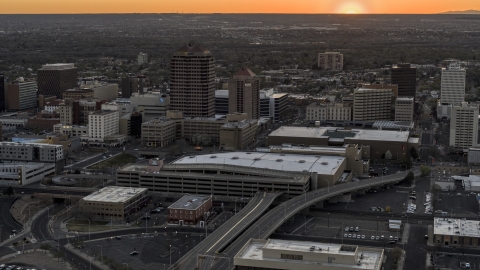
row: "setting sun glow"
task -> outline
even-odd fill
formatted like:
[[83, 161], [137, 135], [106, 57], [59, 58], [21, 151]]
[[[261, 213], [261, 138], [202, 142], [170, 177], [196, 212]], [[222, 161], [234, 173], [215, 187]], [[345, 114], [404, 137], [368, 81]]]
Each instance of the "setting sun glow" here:
[[343, 12], [345, 14], [358, 14], [358, 11], [354, 9], [348, 9]]
[[342, 4], [342, 2], [340, 2], [341, 4], [337, 6], [337, 13], [346, 14], [354, 14], [365, 13], [367, 12], [363, 6], [358, 2], [360, 1], [351, 1], [345, 2], [344, 0]]
[[68, 13], [286, 13], [299, 14], [303, 13], [326, 14], [405, 14], [418, 13], [423, 14], [443, 12], [451, 10], [480, 10], [480, 0], [436, 0], [434, 5], [431, 0], [408, 0], [396, 1], [374, 0], [300, 0], [294, 1], [280, 0], [250, 0], [236, 1], [214, 0], [140, 0], [136, 1], [126, 0], [83, 0], [79, 1], [65, 0], [1, 0], [0, 14], [24, 13], [45, 13], [49, 14]]

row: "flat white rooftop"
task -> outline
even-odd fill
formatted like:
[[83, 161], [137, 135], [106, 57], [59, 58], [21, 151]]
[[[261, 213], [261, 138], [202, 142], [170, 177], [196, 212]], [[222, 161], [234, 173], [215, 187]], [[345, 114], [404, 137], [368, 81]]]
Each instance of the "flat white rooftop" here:
[[[255, 265], [255, 261], [262, 261], [270, 267], [275, 267], [275, 265], [283, 265], [283, 268], [270, 268], [273, 269], [348, 269], [379, 269], [382, 263], [383, 251], [381, 248], [368, 248], [362, 249], [353, 245], [344, 245], [305, 241], [281, 240], [275, 239], [263, 240], [251, 239], [235, 257], [235, 265]], [[264, 250], [276, 250], [280, 253], [304, 254], [303, 260], [283, 259], [277, 258], [264, 255]], [[351, 265], [344, 260], [337, 259], [329, 263], [328, 258], [334, 256], [344, 256], [345, 259], [350, 257]], [[356, 263], [360, 254], [364, 255], [359, 264]], [[309, 250], [311, 247], [315, 247], [314, 251]], [[310, 261], [306, 258], [315, 258]]]
[[345, 160], [345, 157], [339, 156], [333, 156], [319, 155], [315, 156], [311, 155], [287, 154], [258, 152], [230, 152], [228, 153], [221, 153], [183, 157], [173, 162], [172, 164], [216, 164], [223, 165], [223, 164], [265, 169], [296, 172], [314, 172], [325, 175], [333, 175], [339, 168]]
[[345, 138], [364, 140], [399, 142], [407, 142], [409, 138], [409, 131], [384, 130], [362, 129], [352, 129], [350, 130], [324, 127], [304, 127], [282, 126], [268, 135], [269, 136], [304, 138], [329, 138], [330, 140], [335, 139], [343, 140]]
[[83, 198], [84, 201], [99, 202], [108, 202], [112, 203], [127, 202], [130, 198], [134, 197], [147, 190], [147, 188], [134, 188], [126, 187], [108, 186], [97, 191]]
[[301, 138], [326, 138], [326, 136], [324, 135], [327, 130], [327, 128], [322, 127], [318, 128], [310, 127], [299, 127], [287, 126], [283, 126], [271, 132], [268, 136], [294, 137]]
[[437, 235], [465, 236], [470, 237], [476, 237], [476, 238], [480, 237], [480, 221], [476, 220], [470, 220], [447, 218], [434, 218], [434, 234]]

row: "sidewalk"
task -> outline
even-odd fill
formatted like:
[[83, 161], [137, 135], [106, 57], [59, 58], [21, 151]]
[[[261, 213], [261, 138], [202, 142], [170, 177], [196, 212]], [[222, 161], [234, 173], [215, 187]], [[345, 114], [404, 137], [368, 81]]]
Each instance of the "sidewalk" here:
[[[27, 221], [27, 226], [24, 226], [25, 229], [14, 236], [0, 243], [0, 246], [8, 246], [12, 243], [16, 241], [22, 237], [29, 234], [31, 230], [31, 225], [36, 218], [40, 215], [47, 211], [47, 208], [44, 208], [35, 214], [32, 218]], [[36, 241], [32, 236], [30, 240], [33, 243], [37, 242]]]
[[109, 270], [110, 268], [94, 258], [72, 247], [71, 244], [68, 244], [64, 246], [67, 249], [78, 256], [83, 258], [84, 260], [88, 261], [93, 265], [101, 269]]

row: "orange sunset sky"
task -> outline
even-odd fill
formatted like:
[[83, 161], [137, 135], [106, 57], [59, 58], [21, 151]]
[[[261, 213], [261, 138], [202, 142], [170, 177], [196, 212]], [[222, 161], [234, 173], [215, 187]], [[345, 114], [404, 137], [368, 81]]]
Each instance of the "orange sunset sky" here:
[[399, 0], [395, 1], [383, 0], [243, 0], [239, 1], [231, 0], [2, 0], [0, 13], [14, 14], [61, 13], [168, 13], [172, 12], [185, 13], [381, 13], [400, 14], [419, 13], [423, 14], [473, 9], [480, 10], [480, 0]]

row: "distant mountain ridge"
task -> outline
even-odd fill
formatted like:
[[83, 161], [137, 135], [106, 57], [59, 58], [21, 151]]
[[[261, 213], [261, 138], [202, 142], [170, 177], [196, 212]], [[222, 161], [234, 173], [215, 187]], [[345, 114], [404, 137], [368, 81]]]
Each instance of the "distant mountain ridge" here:
[[463, 11], [450, 11], [439, 13], [440, 14], [480, 14], [480, 11], [478, 10], [465, 10]]

